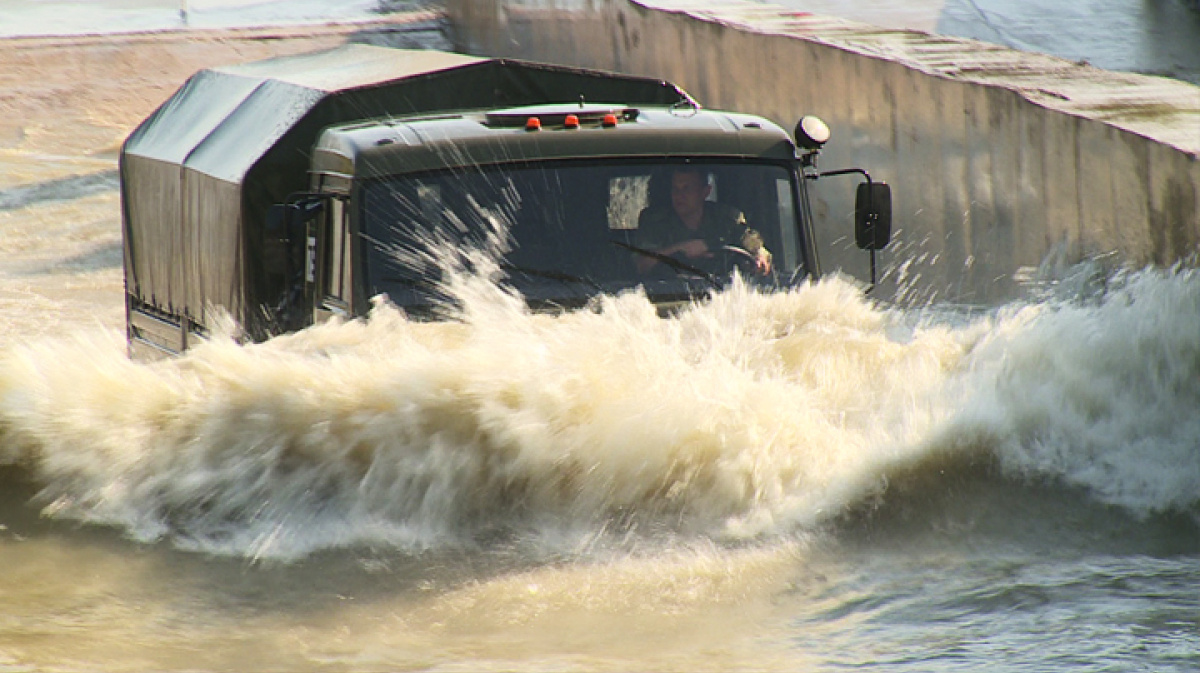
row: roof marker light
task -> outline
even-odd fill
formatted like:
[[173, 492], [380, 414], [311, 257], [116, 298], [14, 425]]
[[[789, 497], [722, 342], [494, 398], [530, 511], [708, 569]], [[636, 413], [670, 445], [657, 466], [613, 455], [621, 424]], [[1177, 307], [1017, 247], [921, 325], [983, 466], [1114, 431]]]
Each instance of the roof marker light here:
[[578, 116], [574, 114], [568, 114], [564, 120], [564, 127], [570, 129], [574, 129], [579, 128], [580, 124]]
[[535, 131], [540, 130], [541, 126], [540, 118], [536, 117], [529, 117], [526, 122], [525, 127], [525, 131]]
[[616, 115], [611, 113], [608, 113], [603, 117], [602, 124], [605, 127], [614, 127], [618, 124], [618, 119]]

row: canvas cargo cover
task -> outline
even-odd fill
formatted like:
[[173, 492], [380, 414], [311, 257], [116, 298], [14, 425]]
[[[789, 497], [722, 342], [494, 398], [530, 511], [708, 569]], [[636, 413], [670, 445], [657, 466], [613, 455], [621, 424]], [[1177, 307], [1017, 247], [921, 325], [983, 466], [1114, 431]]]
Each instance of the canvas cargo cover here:
[[687, 98], [681, 90], [665, 81], [505, 59], [487, 59], [444, 52], [347, 45], [328, 51], [199, 71], [129, 136], [122, 149], [120, 163], [126, 283], [131, 304], [202, 322], [209, 306], [226, 308], [252, 337], [263, 338], [271, 332], [268, 307], [278, 298], [279, 288], [270, 288], [262, 271], [260, 245], [267, 208], [308, 187], [308, 157], [323, 127], [359, 119], [440, 111], [482, 109], [585, 100], [666, 106]]

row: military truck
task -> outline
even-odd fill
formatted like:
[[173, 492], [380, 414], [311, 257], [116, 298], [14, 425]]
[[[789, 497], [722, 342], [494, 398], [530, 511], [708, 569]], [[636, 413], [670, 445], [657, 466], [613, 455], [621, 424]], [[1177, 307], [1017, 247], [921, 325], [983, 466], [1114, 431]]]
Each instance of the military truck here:
[[[454, 315], [445, 280], [452, 273], [488, 272], [522, 296], [533, 311], [564, 311], [586, 306], [598, 295], [640, 287], [664, 312], [721, 288], [737, 270], [764, 288], [788, 287], [819, 276], [808, 184], [828, 175], [859, 173], [855, 240], [874, 255], [890, 237], [890, 192], [860, 168], [818, 173], [814, 160], [830, 133], [821, 121], [809, 116], [797, 123], [795, 139], [763, 117], [704, 109], [681, 88], [662, 80], [508, 59], [491, 59], [444, 52], [348, 45], [334, 50], [200, 71], [129, 135], [120, 156], [128, 337], [131, 355], [140, 360], [176, 354], [207, 338], [217, 311], [232, 317], [246, 340], [262, 340], [330, 319], [364, 316], [382, 296], [415, 319], [440, 319]], [[740, 212], [774, 258], [769, 275], [746, 269], [747, 250], [732, 240], [703, 263], [669, 257], [637, 245], [640, 213], [670, 203], [670, 171], [686, 165], [702, 169], [711, 190], [708, 198]], [[637, 259], [655, 258], [656, 273], [639, 273]]]

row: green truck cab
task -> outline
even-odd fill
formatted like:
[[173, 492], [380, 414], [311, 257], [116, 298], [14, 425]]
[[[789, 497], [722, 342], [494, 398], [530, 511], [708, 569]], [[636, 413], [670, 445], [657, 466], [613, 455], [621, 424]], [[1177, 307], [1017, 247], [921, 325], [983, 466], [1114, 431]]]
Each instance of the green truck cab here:
[[[661, 80], [502, 59], [352, 45], [331, 51], [200, 72], [133, 132], [122, 149], [121, 165], [128, 329], [130, 354], [139, 360], [180, 353], [207, 335], [215, 309], [233, 317], [247, 339], [262, 340], [332, 318], [364, 316], [382, 295], [415, 319], [439, 319], [454, 302], [445, 285], [447, 274], [487, 272], [519, 293], [534, 311], [564, 311], [588, 305], [596, 296], [640, 287], [663, 312], [720, 288], [737, 272], [763, 288], [785, 288], [820, 276], [808, 199], [809, 183], [823, 176], [857, 172], [866, 178], [858, 190], [856, 241], [872, 252], [888, 244], [891, 194], [861, 169], [817, 173], [814, 160], [829, 131], [811, 116], [797, 124], [795, 139], [773, 122], [757, 116], [703, 109], [681, 89]], [[770, 273], [755, 273], [741, 241], [729, 241], [702, 262], [664, 257], [639, 245], [638, 228], [643, 211], [670, 207], [670, 174], [684, 165], [702, 171], [710, 187], [709, 199], [742, 216], [773, 256]], [[656, 258], [653, 273], [639, 272], [638, 257]]]

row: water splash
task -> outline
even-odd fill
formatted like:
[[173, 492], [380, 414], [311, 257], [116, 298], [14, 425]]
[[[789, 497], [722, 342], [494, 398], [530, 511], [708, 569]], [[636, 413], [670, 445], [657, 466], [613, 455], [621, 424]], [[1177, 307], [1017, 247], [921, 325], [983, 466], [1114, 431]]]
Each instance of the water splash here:
[[668, 320], [639, 291], [601, 298], [591, 310], [554, 317], [530, 314], [516, 295], [481, 276], [458, 276], [453, 285], [462, 313], [446, 323], [418, 323], [381, 301], [366, 320], [327, 324], [253, 346], [220, 337], [176, 360], [147, 365], [128, 362], [119, 333], [13, 347], [0, 358], [0, 463], [24, 464], [41, 487], [48, 514], [119, 526], [138, 540], [168, 539], [182, 547], [251, 557], [294, 558], [325, 548], [372, 543], [420, 550], [525, 538], [566, 547], [592, 544], [598, 534], [692, 536], [734, 541], [806, 531], [872, 499], [885, 499], [888, 476], [957, 454], [980, 453], [997, 461], [1011, 478], [1063, 481], [1140, 513], [1195, 506], [1200, 474], [1193, 455], [1200, 440], [1200, 280], [1191, 272], [1145, 272], [1122, 279], [1102, 300], [1013, 306], [987, 317], [966, 320], [874, 307], [850, 283], [833, 278], [783, 294], [759, 294], [740, 284]]
[[1008, 472], [1029, 477], [1057, 480], [1085, 488], [1104, 502], [1124, 507], [1140, 515], [1169, 510], [1188, 510], [1200, 503], [1200, 385], [1200, 277], [1194, 269], [1163, 272], [1120, 273], [1110, 279], [1105, 294], [1084, 302], [1053, 301], [1008, 310], [970, 356], [971, 375], [965, 379], [971, 398], [944, 435], [986, 435], [986, 442]]

